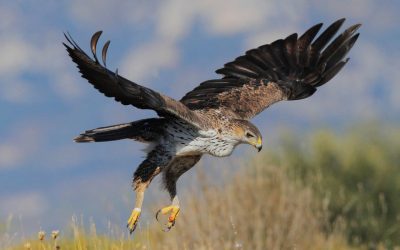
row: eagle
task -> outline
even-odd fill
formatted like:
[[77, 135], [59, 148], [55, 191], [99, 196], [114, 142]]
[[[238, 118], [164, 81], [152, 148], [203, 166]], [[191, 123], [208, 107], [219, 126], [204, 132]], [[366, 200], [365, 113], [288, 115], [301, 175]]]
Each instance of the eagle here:
[[328, 82], [345, 66], [349, 59], [345, 57], [360, 35], [356, 32], [361, 24], [353, 25], [334, 37], [346, 19], [342, 18], [334, 22], [317, 37], [323, 23], [316, 24], [300, 35], [296, 33], [246, 52], [215, 72], [223, 77], [205, 81], [185, 95], [179, 101], [156, 91], [131, 81], [108, 69], [106, 65], [107, 53], [111, 41], [105, 43], [101, 52], [101, 63], [99, 60], [96, 47], [103, 31], [98, 31], [92, 36], [90, 44], [92, 57], [85, 53], [72, 38], [69, 33], [64, 34], [67, 41], [64, 45], [70, 57], [86, 80], [107, 97], [111, 97], [124, 105], [131, 105], [137, 108], [154, 110], [158, 116], [122, 124], [103, 127], [85, 131], [75, 138], [75, 142], [99, 142], [130, 139], [149, 144], [147, 157], [137, 168], [133, 175], [133, 186], [136, 196], [135, 204], [127, 223], [130, 234], [134, 231], [138, 222], [145, 192], [154, 177], [161, 173], [164, 185], [171, 198], [171, 204], [159, 210], [156, 215], [157, 220], [160, 213], [169, 217], [163, 230], [170, 230], [174, 225], [180, 210], [176, 184], [179, 177], [194, 166], [204, 154], [220, 157], [229, 156], [238, 144], [248, 144], [255, 147], [259, 152], [262, 148], [262, 135], [258, 128], [250, 122], [253, 117], [274, 103], [284, 100], [297, 100], [309, 97], [315, 93], [317, 88]]

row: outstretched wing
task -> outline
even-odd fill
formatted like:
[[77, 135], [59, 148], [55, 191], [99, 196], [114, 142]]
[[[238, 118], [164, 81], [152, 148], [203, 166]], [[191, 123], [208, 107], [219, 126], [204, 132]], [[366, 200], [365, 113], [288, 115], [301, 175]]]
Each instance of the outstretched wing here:
[[98, 31], [92, 36], [91, 43], [91, 48], [94, 59], [90, 58], [76, 43], [69, 34], [65, 36], [70, 45], [63, 43], [72, 59], [76, 64], [82, 76], [90, 82], [95, 88], [108, 97], [112, 97], [117, 101], [125, 105], [132, 105], [138, 108], [155, 110], [160, 116], [167, 117], [173, 116], [183, 120], [199, 128], [204, 128], [203, 120], [199, 115], [187, 108], [184, 104], [169, 97], [130, 81], [118, 75], [118, 72], [112, 72], [106, 68], [106, 57], [108, 48], [110, 41], [106, 42], [102, 50], [102, 56], [103, 66], [98, 60], [96, 51], [97, 43], [102, 32]]
[[329, 81], [341, 70], [348, 60], [344, 58], [356, 41], [359, 35], [355, 33], [361, 24], [352, 25], [326, 46], [338, 31], [345, 19], [341, 19], [331, 24], [314, 42], [312, 42], [323, 24], [318, 24], [312, 27], [299, 37], [296, 33], [291, 35], [284, 39], [280, 39], [273, 42], [248, 51], [243, 55], [228, 63], [215, 72], [225, 76], [221, 79], [209, 80], [202, 83], [196, 88], [184, 96], [181, 101], [192, 110], [210, 108], [230, 110], [234, 112], [243, 119], [249, 119], [274, 103], [283, 100], [296, 100], [306, 98], [312, 95], [318, 87]]

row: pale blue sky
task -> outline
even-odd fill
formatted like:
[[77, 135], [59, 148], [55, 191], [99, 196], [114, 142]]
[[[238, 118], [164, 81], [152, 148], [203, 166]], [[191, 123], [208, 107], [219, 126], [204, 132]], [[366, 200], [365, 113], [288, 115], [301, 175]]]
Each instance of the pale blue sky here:
[[[313, 24], [321, 22], [328, 24], [342, 17], [347, 17], [346, 26], [361, 22], [360, 37], [350, 54], [351, 61], [332, 81], [307, 100], [277, 104], [254, 120], [268, 142], [283, 127], [301, 131], [324, 127], [331, 129], [337, 129], [355, 122], [380, 119], [397, 124], [400, 119], [400, 56], [399, 1], [306, 1], [255, 0], [247, 1], [189, 1], [177, 0], [155, 1], [109, 1], [103, 0], [78, 1], [6, 1], [2, 0], [0, 7], [0, 222], [10, 214], [20, 216], [28, 232], [40, 228], [63, 228], [74, 213], [94, 217], [97, 222], [105, 224], [109, 218], [116, 224], [124, 225], [133, 201], [133, 193], [130, 188], [131, 175], [144, 156], [139, 143], [125, 141], [97, 144], [74, 144], [72, 138], [84, 130], [154, 116], [155, 113], [121, 105], [99, 93], [80, 76], [61, 44], [64, 40], [63, 33], [68, 30], [82, 48], [88, 50], [91, 34], [100, 29], [104, 31], [101, 42], [111, 39], [108, 64], [112, 69], [119, 68], [119, 74], [178, 99], [202, 81], [216, 77], [214, 70], [250, 49], [286, 36], [294, 32], [302, 33]], [[239, 158], [244, 153], [243, 146], [233, 157]], [[222, 159], [208, 159], [207, 163], [222, 163]]]

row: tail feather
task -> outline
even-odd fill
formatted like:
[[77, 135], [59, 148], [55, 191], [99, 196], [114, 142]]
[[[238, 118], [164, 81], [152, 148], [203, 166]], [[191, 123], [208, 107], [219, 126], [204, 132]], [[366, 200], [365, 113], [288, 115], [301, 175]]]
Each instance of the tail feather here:
[[124, 123], [126, 124], [122, 124], [104, 127], [97, 128], [92, 130], [88, 130], [78, 136], [78, 137], [74, 138], [74, 141], [79, 142], [94, 142], [107, 141], [116, 140], [134, 137], [137, 133], [132, 127], [131, 123]]
[[149, 142], [156, 141], [162, 133], [163, 124], [165, 121], [165, 119], [159, 118], [153, 118], [151, 119], [146, 119], [133, 122], [115, 125], [103, 127], [98, 128], [86, 131], [75, 138], [74, 139], [75, 142], [98, 142], [111, 141], [125, 139], [133, 139], [139, 141], [145, 142]]

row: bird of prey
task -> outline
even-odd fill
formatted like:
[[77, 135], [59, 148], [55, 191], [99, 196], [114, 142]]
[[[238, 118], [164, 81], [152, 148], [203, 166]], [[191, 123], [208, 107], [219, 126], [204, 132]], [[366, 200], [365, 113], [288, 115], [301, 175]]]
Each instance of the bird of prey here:
[[179, 101], [131, 81], [108, 69], [106, 65], [106, 56], [110, 41], [107, 41], [102, 49], [102, 63], [98, 60], [96, 47], [102, 31], [96, 32], [90, 42], [93, 58], [86, 54], [72, 38], [69, 34], [65, 34], [68, 44], [64, 43], [69, 55], [76, 64], [82, 76], [98, 90], [106, 96], [111, 97], [122, 104], [155, 111], [159, 117], [140, 120], [122, 124], [87, 130], [74, 139], [77, 142], [97, 142], [130, 139], [149, 144], [147, 158], [138, 166], [133, 176], [133, 188], [136, 194], [135, 205], [128, 220], [128, 228], [131, 234], [135, 229], [140, 215], [145, 191], [154, 177], [161, 172], [165, 186], [171, 198], [171, 204], [159, 210], [157, 214], [169, 215], [166, 230], [170, 229], [174, 224], [180, 209], [176, 186], [179, 177], [194, 166], [205, 153], [218, 157], [229, 156], [238, 144], [250, 144], [260, 151], [262, 147], [262, 135], [257, 127], [251, 123], [250, 119], [271, 105], [282, 100], [297, 100], [309, 97], [320, 87], [333, 78], [349, 60], [346, 56], [360, 35], [356, 32], [361, 24], [354, 24], [335, 37], [345, 19], [340, 19], [333, 23], [317, 37], [322, 23], [313, 26], [300, 36], [296, 33], [275, 41], [250, 50], [216, 71], [222, 78], [207, 80], [189, 92]]

